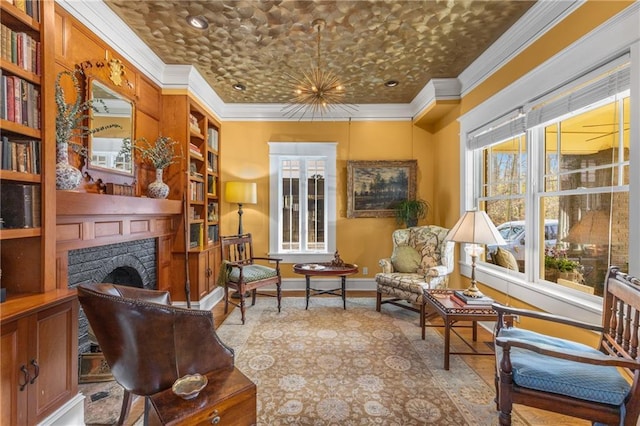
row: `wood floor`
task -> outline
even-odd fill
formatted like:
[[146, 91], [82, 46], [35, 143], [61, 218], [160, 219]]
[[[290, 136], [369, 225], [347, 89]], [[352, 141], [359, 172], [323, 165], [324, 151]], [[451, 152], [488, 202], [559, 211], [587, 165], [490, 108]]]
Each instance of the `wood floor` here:
[[[590, 422], [545, 411], [522, 406], [516, 406], [517, 410], [524, 418], [529, 425], [534, 426], [552, 425], [557, 426], [575, 426], [590, 425]], [[493, 389], [494, 383], [494, 376], [495, 362], [493, 356], [463, 356], [463, 360]], [[492, 336], [489, 331], [480, 327], [477, 341], [474, 346], [480, 351], [486, 351], [488, 347], [487, 342], [492, 342]], [[228, 314], [224, 315], [224, 303], [220, 301], [212, 310], [215, 324], [219, 326], [232, 311], [232, 305]], [[138, 399], [134, 404], [127, 425], [134, 425], [136, 419], [142, 414], [142, 403]], [[463, 351], [467, 349], [456, 337], [452, 335], [451, 341], [452, 350]], [[356, 294], [349, 294], [349, 297], [375, 297], [375, 292], [361, 292]], [[471, 329], [463, 328], [458, 331], [466, 340], [471, 341]], [[304, 297], [304, 292], [287, 292], [284, 297]], [[440, 318], [436, 316], [429, 319], [432, 324], [441, 324]], [[246, 315], [251, 315], [249, 307]], [[443, 331], [438, 326], [436, 330]], [[441, 359], [436, 362], [442, 363]], [[382, 312], [385, 309], [383, 305]]]

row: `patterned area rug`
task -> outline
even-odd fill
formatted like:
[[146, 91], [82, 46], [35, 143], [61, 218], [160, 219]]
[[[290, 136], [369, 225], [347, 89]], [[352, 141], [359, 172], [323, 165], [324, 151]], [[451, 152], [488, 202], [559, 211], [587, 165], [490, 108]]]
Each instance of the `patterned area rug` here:
[[[375, 299], [355, 298], [347, 300], [347, 309], [343, 311], [340, 299], [321, 297], [311, 299], [309, 310], [304, 310], [304, 298], [283, 298], [281, 314], [277, 312], [275, 299], [259, 298], [256, 305], [247, 309], [247, 324], [241, 325], [239, 309], [235, 309], [218, 330], [221, 339], [235, 350], [237, 367], [256, 383], [258, 391], [258, 425], [466, 425], [498, 425], [493, 397], [495, 392], [458, 356], [451, 356], [451, 370], [445, 371], [442, 366], [443, 340], [436, 330], [428, 329], [426, 340], [422, 341], [415, 313], [386, 304], [382, 313], [375, 312]], [[513, 424], [527, 424], [514, 411]]]

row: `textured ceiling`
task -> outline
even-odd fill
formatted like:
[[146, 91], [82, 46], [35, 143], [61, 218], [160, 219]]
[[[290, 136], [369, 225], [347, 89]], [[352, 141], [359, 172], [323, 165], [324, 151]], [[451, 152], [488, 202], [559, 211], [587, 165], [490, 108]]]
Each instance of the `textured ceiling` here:
[[[255, 1], [105, 0], [106, 4], [120, 16], [166, 64], [193, 64], [225, 103], [286, 103], [292, 98], [292, 87], [285, 74], [299, 75], [315, 64], [316, 35], [310, 22], [321, 17], [326, 23], [321, 42], [322, 66], [339, 75], [346, 88], [345, 102], [355, 104], [410, 103], [430, 79], [456, 77], [532, 6], [534, 1], [480, 1], [472, 0], [422, 1], [405, 0], [335, 1]], [[184, 19], [190, 15], [202, 15], [209, 21], [209, 28], [203, 31], [190, 27]], [[400, 83], [394, 88], [386, 88], [383, 83], [388, 80], [396, 80]], [[246, 87], [246, 91], [240, 92], [231, 87], [238, 82]]]

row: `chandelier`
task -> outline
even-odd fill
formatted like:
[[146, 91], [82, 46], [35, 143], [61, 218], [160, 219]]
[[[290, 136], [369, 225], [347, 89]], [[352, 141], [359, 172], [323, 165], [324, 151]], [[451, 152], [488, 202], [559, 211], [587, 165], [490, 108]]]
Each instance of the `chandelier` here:
[[288, 104], [283, 110], [285, 116], [291, 118], [299, 114], [301, 119], [307, 114], [311, 115], [312, 120], [317, 115], [324, 117], [325, 113], [338, 109], [348, 112], [356, 111], [355, 107], [343, 101], [345, 93], [344, 87], [337, 75], [329, 70], [323, 70], [321, 66], [321, 31], [327, 26], [324, 19], [315, 19], [311, 24], [317, 34], [317, 57], [316, 66], [312, 66], [310, 71], [302, 71], [299, 77], [285, 73], [293, 87], [294, 96], [290, 100]]

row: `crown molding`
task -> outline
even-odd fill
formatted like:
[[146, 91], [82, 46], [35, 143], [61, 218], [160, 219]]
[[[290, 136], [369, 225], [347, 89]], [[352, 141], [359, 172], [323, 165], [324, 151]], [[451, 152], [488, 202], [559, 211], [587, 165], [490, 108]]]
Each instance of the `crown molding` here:
[[[265, 121], [307, 121], [311, 119], [288, 118], [282, 114], [286, 104], [257, 104], [225, 103], [192, 65], [167, 65], [101, 0], [82, 1], [72, 0], [54, 0], [62, 7], [102, 39], [127, 60], [163, 89], [186, 89], [212, 111], [220, 120]], [[475, 61], [456, 78], [431, 79], [409, 104], [355, 104], [357, 111], [349, 112], [336, 111], [316, 120], [410, 120], [420, 114], [436, 100], [447, 99], [458, 99], [483, 81], [583, 3], [585, 0], [560, 1], [542, 0], [537, 2], [515, 24]]]
[[125, 59], [136, 67], [155, 83], [162, 87], [163, 83], [160, 78], [163, 72], [165, 65], [162, 61], [103, 1], [54, 0], [59, 5], [94, 33]]
[[548, 31], [585, 3], [586, 0], [558, 1], [545, 0], [537, 2], [509, 29], [458, 76], [461, 86], [461, 94], [463, 97], [532, 44]]

